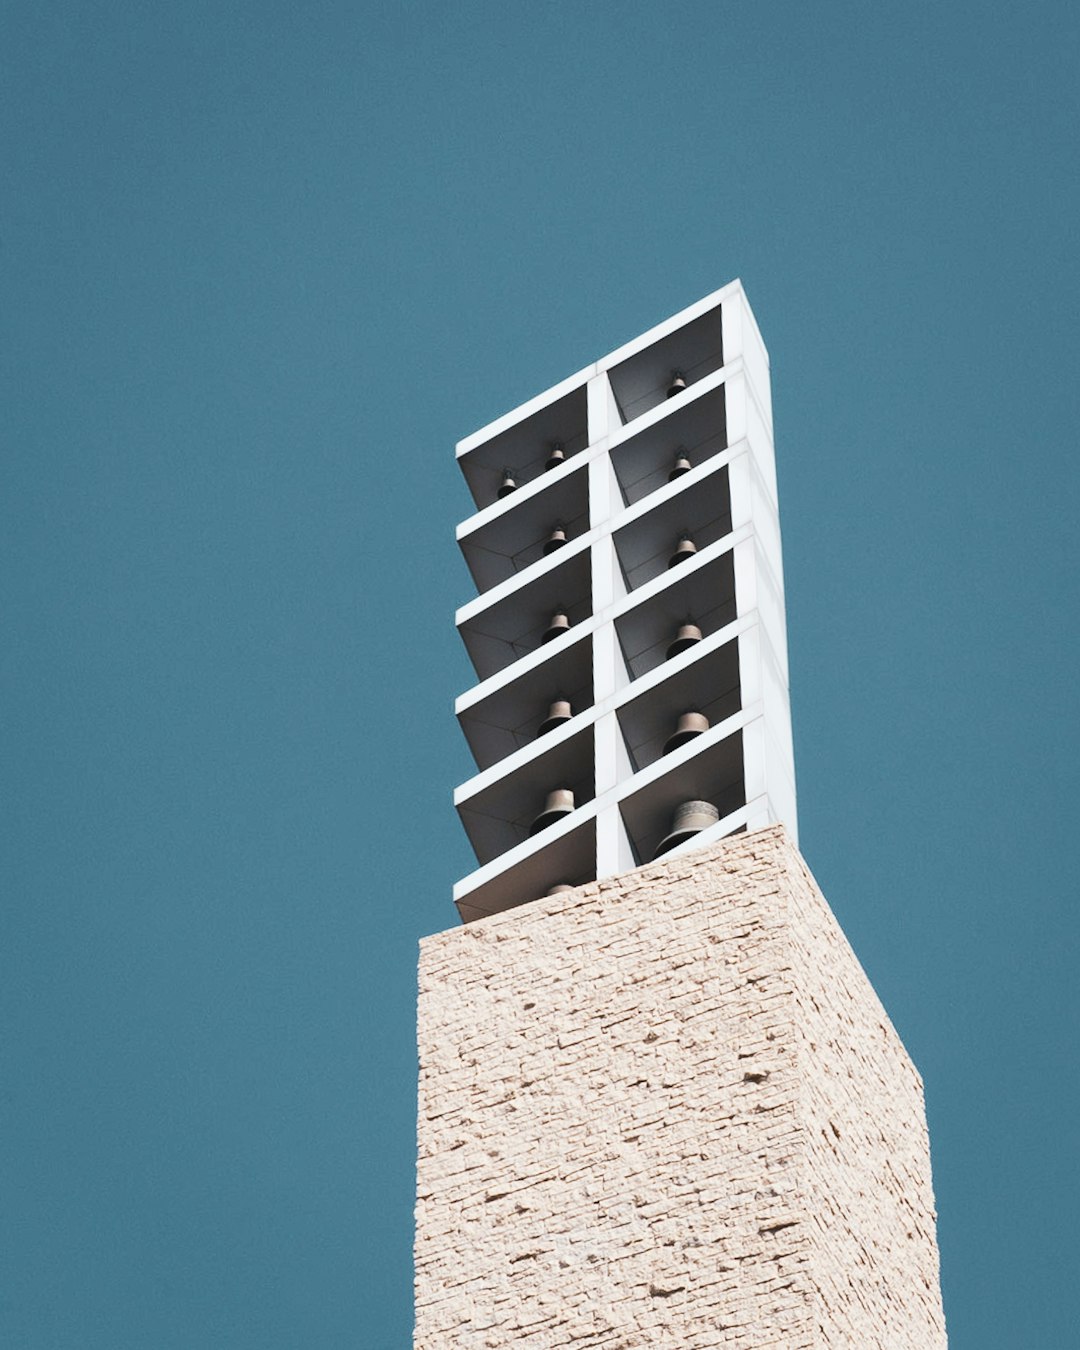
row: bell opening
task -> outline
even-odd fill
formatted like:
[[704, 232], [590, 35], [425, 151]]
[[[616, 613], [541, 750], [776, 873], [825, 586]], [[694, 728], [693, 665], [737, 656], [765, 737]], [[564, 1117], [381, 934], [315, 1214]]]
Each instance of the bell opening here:
[[568, 543], [568, 539], [566, 533], [565, 528], [561, 526], [556, 526], [552, 531], [548, 538], [545, 542], [542, 551], [544, 556], [548, 556]]
[[671, 831], [659, 844], [653, 854], [653, 861], [681, 844], [719, 821], [719, 811], [713, 804], [705, 801], [696, 800], [685, 802], [677, 808], [674, 814]]
[[691, 712], [680, 716], [676, 730], [673, 734], [665, 743], [663, 750], [664, 755], [671, 753], [699, 736], [709, 729], [708, 719], [701, 713]]
[[544, 809], [533, 821], [528, 833], [531, 837], [572, 813], [575, 804], [573, 791], [566, 789], [556, 789], [547, 795]]
[[570, 721], [573, 715], [572, 707], [567, 700], [556, 700], [549, 706], [547, 718], [541, 722], [537, 732], [538, 737], [545, 735]]
[[566, 613], [558, 612], [552, 617], [551, 622], [541, 638], [541, 644], [545, 644], [567, 632], [571, 626]]
[[675, 639], [667, 649], [666, 658], [670, 660], [703, 640], [700, 628], [696, 625], [689, 622], [680, 626]]
[[698, 547], [688, 535], [682, 535], [675, 551], [669, 560], [668, 565], [669, 569], [687, 560], [695, 555]]

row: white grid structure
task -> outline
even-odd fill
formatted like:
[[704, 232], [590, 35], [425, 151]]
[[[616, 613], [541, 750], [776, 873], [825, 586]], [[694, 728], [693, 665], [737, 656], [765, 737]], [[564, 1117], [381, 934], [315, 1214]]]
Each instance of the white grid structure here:
[[[478, 510], [458, 527], [457, 538], [480, 594], [455, 616], [479, 682], [456, 701], [456, 713], [480, 771], [455, 791], [455, 803], [480, 865], [454, 887], [454, 900], [465, 922], [533, 900], [557, 885], [578, 884], [649, 863], [684, 801], [709, 801], [720, 818], [664, 855], [698, 847], [724, 835], [780, 821], [798, 842], [782, 566], [767, 352], [740, 282], [736, 280], [460, 442], [455, 453]], [[704, 715], [709, 729], [665, 753], [680, 716], [690, 711]], [[552, 792], [573, 792], [573, 809], [530, 835]], [[690, 623], [702, 638], [668, 658], [679, 627]], [[555, 701], [569, 701], [572, 716], [538, 735]], [[674, 566], [668, 562], [687, 536], [697, 550]], [[566, 615], [568, 631], [544, 641], [555, 614]], [[567, 542], [544, 552], [554, 529], [562, 529]], [[508, 469], [517, 487], [499, 496]], [[680, 455], [691, 467], [670, 477]]]

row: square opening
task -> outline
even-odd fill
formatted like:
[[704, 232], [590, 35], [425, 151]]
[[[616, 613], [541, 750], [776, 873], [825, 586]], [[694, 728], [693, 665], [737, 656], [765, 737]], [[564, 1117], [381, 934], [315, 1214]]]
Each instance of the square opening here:
[[[731, 532], [731, 509], [728, 468], [723, 465], [702, 477], [694, 476], [675, 482], [675, 491], [613, 534], [615, 548], [628, 591], [632, 591], [665, 572], [687, 566], [690, 559], [669, 567], [683, 534], [689, 536], [699, 552]], [[678, 484], [685, 481], [685, 486], [678, 489]]]
[[677, 458], [684, 456], [693, 469], [727, 448], [725, 386], [721, 384], [707, 393], [679, 402], [669, 416], [660, 419], [640, 432], [628, 437], [611, 450], [611, 459], [624, 504], [631, 505], [667, 484]]
[[714, 740], [693, 757], [675, 764], [671, 771], [656, 778], [620, 803], [623, 820], [637, 861], [642, 864], [652, 861], [660, 844], [673, 830], [676, 809], [689, 801], [705, 801], [717, 809], [719, 822], [746, 804], [741, 731], [737, 731], [721, 740]]
[[587, 474], [583, 468], [573, 472], [553, 475], [549, 481], [537, 485], [538, 490], [515, 494], [504, 500], [506, 508], [479, 527], [459, 536], [459, 544], [478, 589], [482, 593], [530, 566], [545, 555], [544, 549], [554, 528], [561, 525], [569, 541], [589, 530]]
[[580, 885], [596, 879], [596, 821], [593, 815], [557, 828], [555, 835], [495, 876], [466, 890], [467, 882], [457, 888], [456, 906], [463, 921], [470, 922], [542, 898], [555, 885]]
[[[548, 795], [561, 789], [573, 792], [573, 811], [594, 799], [593, 729], [591, 725], [553, 745], [551, 749], [534, 757], [522, 766], [458, 803], [458, 812], [480, 864], [486, 864], [531, 838], [540, 839], [545, 830], [531, 835], [535, 821], [543, 815]], [[561, 820], [554, 820], [546, 828], [554, 828]]]
[[625, 360], [611, 370], [609, 376], [613, 393], [623, 422], [627, 423], [665, 401], [675, 375], [680, 374], [688, 387], [723, 366], [721, 307], [717, 307]]
[[558, 446], [567, 461], [588, 445], [587, 387], [582, 385], [534, 412], [461, 455], [458, 461], [473, 499], [479, 510], [497, 501], [504, 470], [510, 469], [519, 488], [549, 472], [557, 472], [558, 468], [546, 469]]
[[[666, 743], [675, 735], [680, 716], [689, 712], [703, 714], [711, 728], [739, 711], [741, 704], [738, 640], [734, 638], [718, 646], [699, 651], [704, 643], [691, 650], [673, 673], [636, 698], [625, 703], [616, 711], [621, 730], [635, 773], [664, 758]], [[700, 737], [687, 742], [693, 746]]]
[[[671, 582], [650, 597], [616, 616], [615, 625], [627, 670], [635, 680], [668, 660], [667, 653], [682, 624], [696, 624], [705, 639], [736, 618], [736, 606], [733, 553], [730, 548], [716, 556], [700, 562], [696, 559], [670, 570]], [[673, 659], [692, 659], [688, 656]]]
[[[563, 557], [575, 547], [571, 545], [552, 556], [553, 566], [539, 572], [537, 576], [460, 624], [459, 630], [479, 679], [487, 679], [528, 653], [564, 642], [573, 628], [592, 616], [590, 551], [586, 545], [576, 548], [569, 557]], [[545, 644], [543, 640], [556, 612], [565, 613], [571, 626], [567, 633]]]
[[483, 698], [458, 711], [458, 719], [479, 769], [484, 770], [537, 739], [539, 728], [546, 719], [552, 702], [563, 698], [570, 703], [573, 717], [589, 709], [594, 704], [590, 634], [583, 634], [576, 640], [569, 634], [548, 645], [549, 657], [523, 672], [520, 677], [502, 685]]

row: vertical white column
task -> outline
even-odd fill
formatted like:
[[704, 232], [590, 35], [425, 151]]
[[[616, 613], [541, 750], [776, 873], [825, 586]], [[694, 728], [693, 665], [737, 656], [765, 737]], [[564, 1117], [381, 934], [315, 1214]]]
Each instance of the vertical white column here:
[[723, 362], [726, 366], [743, 354], [743, 326], [745, 317], [740, 292], [725, 299], [721, 306], [721, 325]]
[[606, 439], [621, 423], [611, 384], [605, 372], [599, 372], [588, 382], [586, 391], [587, 395], [588, 433], [589, 445], [593, 446]]
[[[599, 373], [588, 385], [589, 436], [592, 447], [603, 442], [606, 450], [589, 465], [590, 527], [599, 531], [591, 550], [593, 613], [601, 620], [593, 634], [594, 704], [602, 710], [626, 681], [626, 673], [611, 613], [624, 588], [610, 528], [611, 522], [623, 505], [606, 446], [611, 431], [621, 423], [607, 373]], [[595, 750], [595, 789], [598, 799], [608, 793], [629, 773], [629, 762], [615, 712], [601, 711], [594, 724]], [[617, 805], [602, 806], [597, 815], [597, 878], [633, 868], [634, 860]]]
[[[757, 713], [742, 731], [743, 778], [747, 803], [756, 802], [758, 812], [767, 801], [767, 771], [763, 727], [763, 680], [761, 664], [761, 637], [759, 624], [755, 622], [754, 626], [744, 631], [738, 639], [739, 680], [742, 709], [748, 713], [753, 709]], [[754, 538], [750, 537], [734, 547], [733, 558], [737, 616], [757, 618], [757, 570]]]
[[762, 411], [770, 438], [772, 433], [771, 383], [769, 357], [753, 314], [749, 307], [744, 293], [740, 290], [739, 295], [723, 305], [723, 328], [725, 347], [725, 362], [728, 358], [726, 348], [729, 312], [733, 326], [737, 326], [739, 330], [739, 354], [743, 361], [745, 373], [754, 393], [755, 398]]
[[737, 612], [740, 618], [753, 619], [753, 626], [745, 630], [738, 639], [739, 676], [743, 710], [754, 713], [743, 733], [744, 780], [748, 803], [757, 800], [759, 812], [749, 820], [749, 829], [776, 819], [783, 822], [794, 840], [798, 833], [789, 705], [786, 678], [775, 656], [773, 632], [778, 619], [773, 604], [763, 604], [772, 590], [762, 569], [760, 541], [752, 536], [737, 544], [733, 552]]
[[724, 388], [726, 431], [727, 445], [732, 446], [747, 436], [749, 424], [748, 393], [744, 376], [740, 372], [727, 375]]

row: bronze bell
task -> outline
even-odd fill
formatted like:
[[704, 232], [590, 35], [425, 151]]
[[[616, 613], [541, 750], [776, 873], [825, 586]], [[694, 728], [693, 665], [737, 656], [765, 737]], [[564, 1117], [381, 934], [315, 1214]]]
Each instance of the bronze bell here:
[[669, 560], [668, 565], [669, 569], [687, 560], [696, 554], [697, 547], [690, 535], [684, 532], [680, 535], [678, 544], [675, 551]]
[[554, 527], [544, 544], [542, 551], [544, 556], [549, 555], [565, 545], [568, 541], [565, 527], [560, 524]]
[[679, 627], [675, 639], [668, 648], [666, 654], [666, 659], [672, 659], [702, 640], [702, 631], [698, 626], [688, 621]]
[[674, 481], [692, 469], [692, 465], [684, 451], [680, 450], [675, 459], [674, 464], [668, 476], [668, 482]]
[[554, 442], [551, 449], [551, 452], [545, 464], [545, 470], [551, 470], [556, 468], [564, 462], [566, 457], [564, 448], [562, 442]]
[[541, 644], [545, 644], [567, 632], [571, 626], [568, 616], [560, 610], [553, 614], [549, 625], [541, 637]]
[[574, 891], [576, 887], [567, 883], [557, 883], [549, 888], [544, 894], [548, 897]]
[[658, 845], [653, 855], [654, 860], [700, 832], [716, 824], [719, 819], [718, 809], [708, 801], [692, 800], [681, 803], [674, 813], [671, 832]]
[[503, 472], [501, 485], [498, 490], [497, 496], [500, 500], [516, 490], [517, 484], [512, 472], [508, 467]]
[[561, 788], [547, 793], [543, 811], [533, 821], [528, 831], [531, 837], [573, 812], [575, 804], [573, 790]]
[[694, 711], [683, 713], [679, 718], [675, 732], [665, 743], [662, 753], [665, 755], [672, 752], [709, 729], [709, 721], [702, 713]]
[[687, 386], [684, 377], [680, 371], [674, 371], [671, 383], [667, 390], [666, 396], [669, 400], [685, 390]]
[[538, 737], [563, 725], [572, 718], [573, 714], [570, 702], [564, 699], [556, 699], [549, 706], [547, 717], [540, 725], [537, 732]]

